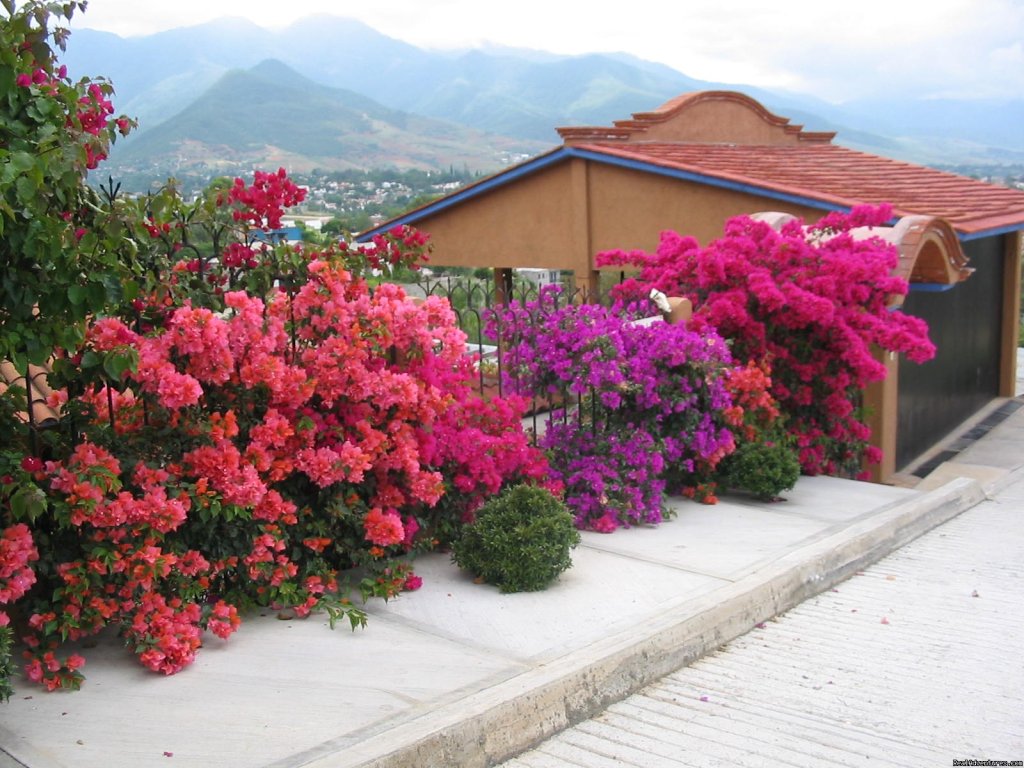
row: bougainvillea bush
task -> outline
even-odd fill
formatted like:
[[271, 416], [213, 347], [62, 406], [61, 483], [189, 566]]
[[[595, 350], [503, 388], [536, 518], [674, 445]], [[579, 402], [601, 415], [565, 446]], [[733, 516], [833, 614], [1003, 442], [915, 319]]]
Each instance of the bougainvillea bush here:
[[736, 439], [736, 450], [728, 455], [703, 478], [704, 484], [698, 483], [691, 487], [693, 495], [711, 493], [719, 489], [743, 489], [763, 500], [773, 501], [781, 498], [779, 494], [794, 487], [800, 474], [800, 466], [795, 447], [795, 440], [786, 428], [785, 418], [771, 394], [771, 373], [766, 362], [748, 361], [747, 365], [737, 365], [726, 373], [726, 385], [734, 404], [725, 414]]
[[[523, 409], [507, 402], [485, 407], [470, 386], [473, 370], [451, 310], [441, 298], [414, 304], [396, 286], [382, 285], [371, 293], [365, 280], [351, 276], [341, 259], [310, 261], [307, 281], [291, 295], [279, 290], [265, 302], [242, 291], [225, 292], [223, 313], [186, 304], [169, 311], [162, 326], [142, 335], [117, 318], [101, 318], [90, 326], [83, 352], [97, 358], [116, 355], [136, 360], [115, 385], [92, 385], [75, 400], [84, 434], [67, 458], [48, 461], [33, 475], [49, 500], [34, 539], [47, 561], [36, 567], [46, 586], [28, 603], [29, 678], [52, 687], [77, 682], [78, 657], [57, 658], [55, 646], [115, 625], [146, 667], [170, 674], [189, 664], [201, 642], [203, 628], [225, 638], [240, 624], [239, 610], [256, 605], [290, 609], [301, 616], [320, 608], [360, 625], [366, 619], [347, 593], [389, 597], [420, 583], [400, 556], [434, 543], [418, 533], [448, 488], [457, 488], [458, 512], [465, 515], [508, 481], [542, 477], [544, 461], [517, 426]], [[477, 413], [488, 407], [494, 424], [481, 424]], [[31, 554], [18, 538], [21, 563]], [[347, 572], [355, 582], [338, 583]]]
[[[184, 202], [171, 184], [141, 199], [91, 193], [85, 174], [103, 159], [112, 136], [105, 90], [67, 84], [46, 39], [49, 15], [69, 16], [80, 4], [28, 3], [4, 25], [4, 51], [15, 71], [0, 76], [14, 106], [7, 123], [40, 141], [56, 134], [38, 115], [57, 114], [67, 144], [48, 159], [63, 166], [53, 181], [59, 192], [24, 217], [9, 202], [40, 181], [34, 165], [2, 155], [5, 234], [24, 248], [6, 278], [1, 347], [23, 374], [28, 360], [51, 364], [49, 405], [63, 415], [57, 428], [32, 432], [18, 417], [26, 408], [24, 388], [10, 387], [0, 398], [0, 426], [13, 438], [0, 451], [0, 699], [10, 695], [10, 655], [14, 629], [24, 643], [27, 679], [53, 689], [79, 686], [84, 659], [75, 643], [106, 628], [116, 631], [146, 667], [169, 675], [190, 664], [203, 641], [231, 636], [248, 607], [264, 606], [302, 616], [319, 609], [358, 626], [366, 620], [359, 601], [419, 587], [407, 557], [453, 535], [483, 501], [509, 483], [539, 482], [547, 475], [544, 457], [522, 433], [523, 398], [481, 400], [472, 387], [476, 374], [453, 313], [442, 299], [413, 302], [397, 286], [367, 282], [419, 261], [428, 248], [423, 235], [403, 227], [359, 250], [339, 244], [313, 249], [274, 241], [284, 210], [305, 196], [283, 171], [215, 182], [199, 200]], [[25, 300], [30, 311], [10, 313], [7, 308]], [[39, 281], [52, 272], [53, 292]]]
[[[59, 646], [115, 625], [146, 667], [165, 673], [176, 672], [193, 660], [204, 630], [225, 638], [240, 624], [240, 610], [256, 605], [289, 609], [300, 616], [321, 608], [361, 625], [366, 618], [349, 593], [387, 598], [420, 583], [401, 556], [437, 544], [436, 527], [449, 534], [507, 482], [544, 479], [546, 463], [521, 429], [522, 398], [481, 400], [471, 385], [476, 374], [449, 304], [435, 297], [415, 304], [397, 286], [382, 284], [372, 291], [364, 278], [352, 275], [344, 252], [306, 253], [305, 282], [288, 290], [279, 287], [263, 298], [228, 290], [213, 294], [223, 310], [193, 305], [194, 287], [177, 281], [194, 273], [178, 261], [160, 293], [159, 310], [146, 303], [145, 319], [95, 318], [74, 355], [84, 390], [69, 399], [59, 391], [52, 400], [75, 417], [79, 436], [62, 455], [44, 462], [31, 456], [10, 486], [31, 487], [46, 502], [23, 512], [27, 521], [9, 529], [4, 551], [10, 603], [36, 584], [19, 606], [27, 619], [28, 678], [51, 687], [78, 685], [81, 656], [58, 657]], [[222, 273], [210, 266], [208, 285], [220, 286]]]
[[899, 258], [894, 247], [878, 238], [857, 238], [850, 231], [856, 227], [884, 225], [892, 214], [889, 206], [855, 208], [850, 214], [831, 213], [810, 227], [795, 219], [777, 231], [767, 224], [742, 216], [728, 221], [723, 237], [703, 248], [692, 238], [665, 231], [655, 253], [612, 251], [598, 255], [598, 264], [637, 268], [639, 274], [617, 288], [620, 299], [647, 294], [653, 286], [666, 294], [689, 297], [696, 309], [688, 326], [697, 333], [712, 328], [728, 340], [736, 360], [751, 360], [771, 366], [771, 390], [795, 439], [804, 473], [859, 475], [865, 464], [880, 460], [878, 450], [868, 444], [870, 433], [859, 402], [863, 386], [885, 378], [885, 367], [874, 354], [875, 349], [905, 354], [911, 361], [924, 362], [935, 355], [924, 321], [891, 309], [891, 298], [906, 294], [908, 283], [894, 274]]
[[723, 339], [710, 329], [692, 331], [681, 325], [637, 323], [650, 307], [639, 305], [559, 305], [559, 288], [546, 289], [536, 302], [514, 303], [491, 314], [488, 330], [506, 345], [505, 370], [511, 390], [542, 393], [568, 401], [548, 421], [539, 444], [548, 451], [552, 474], [564, 485], [565, 503], [573, 510], [578, 526], [608, 533], [618, 527], [660, 521], [664, 514], [663, 496], [668, 484], [675, 493], [694, 484], [698, 473], [712, 470], [736, 445], [726, 418], [732, 403], [725, 381], [732, 359]]

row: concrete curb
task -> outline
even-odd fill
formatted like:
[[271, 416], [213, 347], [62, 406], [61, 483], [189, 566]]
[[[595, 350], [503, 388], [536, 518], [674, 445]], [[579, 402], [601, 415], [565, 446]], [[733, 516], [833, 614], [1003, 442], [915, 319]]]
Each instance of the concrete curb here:
[[1021, 465], [1007, 471], [1000, 477], [990, 482], [984, 484], [984, 490], [990, 499], [1014, 484], [1024, 480], [1024, 465]]
[[[731, 584], [685, 604], [676, 611], [507, 680], [392, 729], [305, 762], [305, 768], [444, 768], [455, 765], [465, 768], [487, 768], [519, 754], [561, 730], [590, 717], [614, 703], [715, 650], [754, 627], [838, 583], [929, 530], [985, 500], [996, 489], [983, 487], [977, 481], [960, 477], [935, 490], [872, 514], [839, 532], [804, 547]], [[997, 481], [1001, 488], [1013, 481], [1008, 477]], [[1023, 468], [1011, 473], [1014, 479], [1024, 476]]]

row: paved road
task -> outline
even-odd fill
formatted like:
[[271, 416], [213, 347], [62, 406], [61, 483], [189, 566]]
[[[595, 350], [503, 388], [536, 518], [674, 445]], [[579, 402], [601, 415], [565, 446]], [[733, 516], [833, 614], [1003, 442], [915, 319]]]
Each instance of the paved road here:
[[760, 626], [722, 649], [508, 762], [503, 768], [750, 766], [953, 766], [955, 760], [1024, 761], [1024, 487], [1012, 487], [915, 541], [835, 588]]

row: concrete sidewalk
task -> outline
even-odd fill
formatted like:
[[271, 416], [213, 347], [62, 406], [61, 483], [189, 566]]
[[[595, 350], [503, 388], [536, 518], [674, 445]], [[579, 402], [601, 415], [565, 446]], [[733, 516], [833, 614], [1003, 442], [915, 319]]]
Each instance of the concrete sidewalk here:
[[1024, 614], [1020, 609], [1024, 585], [1024, 527], [1021, 523], [1023, 480], [924, 535], [841, 583], [756, 628], [720, 649], [512, 759], [501, 768], [690, 768], [790, 766], [896, 768], [966, 764], [1009, 764], [1024, 757], [1024, 719], [1022, 715]]
[[[711, 507], [678, 500], [676, 518], [658, 527], [619, 531], [611, 535], [585, 534], [571, 570], [546, 592], [506, 595], [472, 581], [440, 554], [416, 561], [424, 588], [386, 604], [372, 605], [366, 630], [328, 629], [325, 620], [279, 621], [272, 615], [248, 620], [226, 644], [211, 637], [193, 666], [172, 678], [159, 677], [141, 668], [112, 636], [87, 651], [86, 682], [81, 692], [48, 694], [17, 679], [15, 696], [0, 708], [0, 767], [63, 768], [227, 767], [488, 766], [507, 758], [687, 664], [845, 578], [1023, 476], [1024, 408], [959, 450], [938, 487], [890, 487], [830, 478], [802, 478], [784, 503], [762, 504], [737, 494]], [[957, 472], [956, 462], [987, 471]]]

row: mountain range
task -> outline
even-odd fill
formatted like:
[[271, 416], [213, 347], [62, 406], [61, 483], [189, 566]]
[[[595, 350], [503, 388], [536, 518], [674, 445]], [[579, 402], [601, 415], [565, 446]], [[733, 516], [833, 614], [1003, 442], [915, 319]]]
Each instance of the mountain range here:
[[745, 92], [772, 110], [811, 130], [837, 130], [835, 142], [876, 154], [932, 165], [1024, 163], [1024, 100], [939, 100], [878, 98], [839, 105], [796, 93], [694, 79], [668, 67], [624, 54], [559, 55], [521, 49], [483, 48], [454, 53], [427, 51], [387, 36], [353, 19], [317, 15], [275, 32], [235, 17], [132, 39], [88, 29], [75, 30], [63, 59], [74, 76], [106, 76], [116, 86], [116, 110], [139, 118], [140, 131], [116, 147], [110, 161], [116, 166], [159, 169], [286, 166], [297, 170], [395, 167], [429, 169], [456, 167], [487, 172], [560, 143], [554, 128], [567, 125], [606, 125], [640, 111], [648, 111], [686, 91], [726, 88]]
[[277, 60], [265, 60], [249, 70], [229, 70], [180, 111], [125, 143], [112, 159], [122, 166], [155, 169], [207, 168], [214, 173], [227, 173], [241, 167], [287, 167], [294, 171], [361, 169], [390, 167], [432, 169], [456, 166], [477, 171], [493, 170], [537, 148], [532, 142], [487, 135], [481, 130], [385, 107], [362, 94], [314, 83]]

